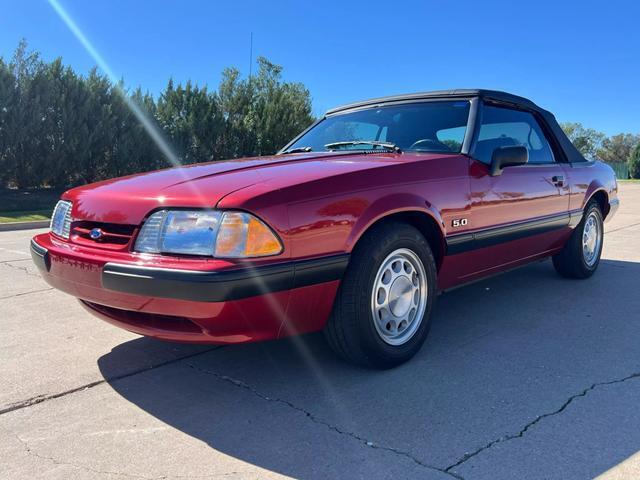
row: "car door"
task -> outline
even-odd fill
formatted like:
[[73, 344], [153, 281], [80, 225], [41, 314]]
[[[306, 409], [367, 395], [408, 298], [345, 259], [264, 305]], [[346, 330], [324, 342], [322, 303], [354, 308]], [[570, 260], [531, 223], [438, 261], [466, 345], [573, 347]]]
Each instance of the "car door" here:
[[[547, 135], [544, 125], [534, 112], [516, 109], [497, 104], [483, 104], [481, 111], [481, 123], [470, 165], [470, 211], [468, 224], [473, 232], [473, 249], [476, 253], [467, 259], [467, 275], [489, 270], [502, 268], [556, 248], [568, 228], [569, 190], [563, 165], [555, 159], [553, 143]], [[491, 156], [497, 147], [524, 145], [528, 151], [528, 162], [524, 165], [505, 167], [499, 175], [490, 176]]]

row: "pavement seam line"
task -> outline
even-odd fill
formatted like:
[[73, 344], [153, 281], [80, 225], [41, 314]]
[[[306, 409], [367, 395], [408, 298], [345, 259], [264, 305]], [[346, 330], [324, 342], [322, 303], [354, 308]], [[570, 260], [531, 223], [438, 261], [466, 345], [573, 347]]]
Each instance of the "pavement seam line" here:
[[49, 288], [19, 293], [3, 297], [0, 297], [0, 300], [5, 300], [13, 298], [36, 293], [41, 293], [53, 290], [55, 289], [53, 287], [49, 287]]
[[572, 395], [563, 403], [561, 407], [552, 412], [546, 413], [538, 416], [533, 420], [525, 425], [519, 432], [515, 434], [505, 435], [490, 442], [470, 453], [465, 454], [458, 460], [444, 469], [448, 473], [474, 457], [498, 444], [523, 437], [528, 431], [543, 419], [561, 414], [578, 398], [587, 396], [589, 392], [594, 390], [599, 387], [622, 383], [633, 379], [640, 378], [640, 372], [636, 372], [622, 378], [604, 382], [598, 382], [583, 390], [579, 393]]
[[93, 474], [108, 475], [122, 476], [147, 480], [153, 480], [153, 477], [148, 477], [135, 474], [129, 474], [124, 472], [108, 471], [97, 470], [87, 466], [75, 464], [68, 462], [61, 461], [53, 457], [41, 454], [35, 451], [28, 445], [27, 441], [23, 440], [18, 434], [11, 432], [13, 435], [20, 443], [23, 447], [27, 455], [35, 457], [42, 460], [46, 460], [51, 462], [57, 466], [67, 466], [93, 473]]
[[131, 372], [117, 376], [99, 380], [85, 384], [81, 386], [53, 394], [46, 394], [40, 395], [18, 402], [11, 404], [0, 410], [0, 415], [26, 408], [51, 400], [63, 397], [77, 392], [86, 390], [105, 383], [111, 383], [117, 381], [143, 373], [181, 361], [189, 359], [222, 348], [222, 346], [216, 346], [216, 347], [192, 354], [176, 358]]
[[40, 278], [42, 277], [37, 273], [33, 273], [29, 271], [27, 267], [17, 266], [10, 263], [4, 263], [2, 264], [10, 268], [19, 270], [23, 271], [26, 275], [35, 277]]
[[6, 260], [0, 261], [0, 264], [4, 264], [16, 262], [20, 262], [24, 261], [31, 260], [31, 258], [20, 258], [22, 259]]
[[164, 475], [152, 477], [122, 472], [102, 470], [98, 470], [87, 466], [59, 460], [54, 457], [43, 455], [37, 452], [23, 439], [19, 435], [12, 431], [7, 430], [14, 436], [23, 447], [27, 455], [35, 457], [42, 460], [47, 460], [58, 466], [67, 466], [81, 470], [97, 474], [104, 475], [121, 476], [146, 480], [159, 480], [201, 478], [219, 478], [238, 474], [243, 472], [228, 472], [216, 474], [200, 475]]
[[606, 236], [606, 234], [611, 233], [630, 228], [640, 225], [640, 222], [632, 224], [631, 224], [620, 227], [614, 228], [610, 230], [604, 232]]
[[435, 466], [427, 464], [405, 451], [377, 444], [363, 437], [356, 433], [344, 430], [339, 427], [319, 418], [311, 412], [287, 400], [276, 397], [271, 397], [259, 391], [245, 382], [220, 373], [199, 367], [191, 363], [186, 363], [189, 367], [204, 374], [211, 375], [220, 380], [247, 391], [259, 398], [265, 401], [281, 404], [302, 414], [311, 421], [341, 435], [349, 437], [370, 448], [386, 451], [407, 458], [422, 467], [448, 475], [457, 480], [463, 480], [463, 478], [457, 474]]
[[138, 478], [146, 480], [159, 480], [201, 478], [217, 478], [240, 474], [245, 472], [236, 471], [213, 474], [201, 475], [162, 475], [155, 477], [151, 477], [135, 474], [114, 471], [98, 470], [87, 466], [59, 460], [54, 457], [40, 454], [30, 447], [27, 441], [11, 430], [4, 429], [15, 437], [18, 442], [22, 445], [28, 455], [44, 460], [50, 461], [57, 466], [68, 466], [93, 473], [107, 475], [124, 476], [134, 478]]

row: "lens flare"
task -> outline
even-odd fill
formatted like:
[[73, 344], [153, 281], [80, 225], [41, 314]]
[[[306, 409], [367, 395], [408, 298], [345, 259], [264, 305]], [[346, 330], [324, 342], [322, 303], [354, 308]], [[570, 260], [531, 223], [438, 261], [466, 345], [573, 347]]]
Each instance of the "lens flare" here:
[[103, 58], [69, 15], [62, 5], [56, 0], [48, 0], [51, 6], [90, 55], [99, 67], [109, 78], [122, 98], [159, 148], [172, 165], [176, 166], [180, 166], [181, 162], [168, 143], [165, 139], [162, 133], [148, 116], [127, 94], [119, 85], [119, 80]]
[[[106, 74], [133, 113], [164, 155], [173, 166], [178, 167], [182, 165], [180, 160], [165, 138], [161, 130], [141, 107], [130, 99], [126, 92], [120, 87], [118, 78], [103, 58], [73, 20], [58, 0], [47, 0], [51, 6], [93, 59], [101, 70]], [[338, 415], [340, 420], [347, 421], [351, 416], [345, 411], [341, 400], [324, 368], [317, 360], [314, 354], [303, 340], [294, 335], [291, 339], [293, 344], [309, 371], [314, 376], [334, 410]], [[286, 311], [275, 299], [264, 283], [261, 287], [263, 295], [269, 306], [283, 321], [281, 328], [289, 335], [294, 334], [287, 319]], [[195, 191], [196, 188], [193, 182], [188, 182]], [[199, 197], [204, 201], [204, 196], [198, 192]], [[161, 201], [165, 201], [164, 197], [158, 197]], [[189, 180], [185, 176], [185, 181]], [[254, 277], [259, 280], [259, 276]]]

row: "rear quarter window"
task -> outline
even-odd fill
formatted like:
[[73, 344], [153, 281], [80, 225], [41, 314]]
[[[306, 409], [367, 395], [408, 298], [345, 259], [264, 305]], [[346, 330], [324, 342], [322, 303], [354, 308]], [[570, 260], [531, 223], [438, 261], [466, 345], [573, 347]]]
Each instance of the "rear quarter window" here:
[[482, 112], [482, 123], [473, 157], [486, 164], [490, 164], [493, 151], [497, 148], [509, 146], [525, 146], [529, 153], [529, 163], [536, 164], [553, 163], [555, 159], [551, 148], [536, 118], [528, 112], [493, 106], [485, 105]]

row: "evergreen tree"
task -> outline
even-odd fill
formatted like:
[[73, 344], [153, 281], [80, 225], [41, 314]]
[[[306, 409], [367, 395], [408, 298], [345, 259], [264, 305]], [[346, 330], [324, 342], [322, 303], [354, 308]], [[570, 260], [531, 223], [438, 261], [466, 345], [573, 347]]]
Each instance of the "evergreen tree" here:
[[580, 123], [567, 122], [559, 124], [561, 127], [577, 149], [581, 152], [584, 157], [588, 159], [592, 159], [596, 158], [597, 151], [601, 147], [603, 140], [607, 137], [602, 133], [590, 128], [586, 128]]
[[0, 57], [0, 185], [18, 187], [67, 187], [171, 165], [132, 111], [131, 104], [137, 105], [159, 129], [184, 163], [191, 163], [248, 156], [273, 154], [289, 140], [312, 122], [310, 94], [302, 84], [282, 81], [282, 68], [261, 57], [258, 61], [258, 74], [244, 79], [236, 68], [225, 69], [217, 91], [210, 91], [189, 81], [184, 85], [170, 81], [157, 100], [139, 88], [128, 92], [123, 81], [115, 85], [95, 68], [85, 76], [77, 74], [59, 58], [47, 63], [42, 61], [37, 53], [28, 51], [26, 41], [21, 41], [9, 63]]
[[629, 160], [631, 153], [638, 144], [640, 144], [640, 135], [636, 135], [628, 133], [621, 133], [604, 139], [600, 148], [597, 153], [598, 158], [609, 163], [626, 162]]
[[640, 179], [640, 142], [634, 149], [629, 160], [629, 173], [632, 178], [636, 179]]
[[41, 125], [42, 121], [41, 102], [33, 82], [42, 75], [43, 64], [37, 53], [27, 51], [26, 41], [22, 40], [19, 44], [8, 66], [9, 71], [13, 78], [13, 88], [6, 100], [2, 99], [0, 104], [7, 108], [6, 129], [7, 139], [4, 153], [6, 169], [11, 181], [18, 187], [25, 187], [38, 184], [37, 176], [32, 162], [38, 153], [37, 148], [41, 140], [38, 135], [42, 130]]
[[17, 93], [15, 87], [15, 78], [11, 71], [9, 66], [0, 57], [0, 185], [5, 185], [14, 179], [14, 169], [11, 163], [12, 159], [11, 149], [15, 147], [14, 119], [17, 100]]

